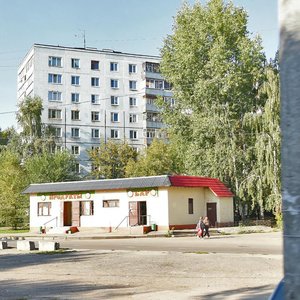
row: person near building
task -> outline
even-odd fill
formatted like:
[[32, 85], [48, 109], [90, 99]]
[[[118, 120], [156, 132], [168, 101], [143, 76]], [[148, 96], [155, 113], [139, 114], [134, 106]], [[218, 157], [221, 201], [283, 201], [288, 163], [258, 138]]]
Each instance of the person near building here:
[[210, 223], [208, 217], [206, 216], [203, 221], [204, 225], [204, 233], [202, 237], [208, 236], [206, 237], [210, 238], [209, 227], [210, 227]]
[[203, 217], [200, 217], [196, 227], [197, 233], [197, 237], [199, 238], [203, 238], [204, 228], [204, 226]]

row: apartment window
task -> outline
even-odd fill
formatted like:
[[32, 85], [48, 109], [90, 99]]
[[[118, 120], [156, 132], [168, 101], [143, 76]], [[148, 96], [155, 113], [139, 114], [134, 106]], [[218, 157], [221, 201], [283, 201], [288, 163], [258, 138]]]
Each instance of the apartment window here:
[[160, 72], [159, 68], [159, 64], [157, 63], [146, 62], [146, 72], [158, 73]]
[[136, 123], [138, 119], [137, 114], [129, 114], [129, 123]]
[[98, 129], [92, 129], [91, 134], [92, 134], [92, 138], [100, 138], [100, 130]]
[[48, 76], [48, 83], [57, 84], [61, 84], [62, 80], [62, 75], [60, 74], [55, 74], [49, 73]]
[[164, 81], [162, 80], [150, 79], [146, 79], [146, 87], [148, 88], [159, 89], [163, 89], [164, 85]]
[[111, 79], [111, 88], [116, 89], [120, 88], [119, 87], [119, 80], [115, 79]]
[[94, 104], [100, 104], [100, 99], [98, 94], [92, 94], [91, 97], [91, 103]]
[[50, 216], [51, 214], [51, 202], [38, 202], [38, 213], [37, 211], [38, 216]]
[[71, 120], [80, 120], [80, 112], [77, 110], [72, 110], [71, 113]]
[[170, 106], [170, 107], [174, 107], [175, 105], [175, 99], [171, 97], [163, 97], [164, 102]]
[[119, 200], [115, 199], [111, 200], [103, 200], [103, 206], [104, 208], [113, 207], [119, 207]]
[[71, 102], [74, 103], [78, 103], [80, 100], [80, 94], [78, 93], [71, 93]]
[[74, 85], [79, 85], [80, 83], [80, 76], [73, 76], [75, 75], [71, 76], [71, 84]]
[[61, 101], [62, 99], [62, 92], [56, 91], [48, 91], [48, 100], [51, 101]]
[[119, 122], [119, 113], [113, 112], [111, 112], [111, 122]]
[[51, 119], [61, 119], [61, 110], [53, 109], [48, 109], [48, 118]]
[[110, 62], [110, 71], [118, 71], [118, 63], [116, 62]]
[[71, 128], [71, 137], [74, 138], [79, 138], [80, 136], [80, 129], [78, 128]]
[[98, 77], [92, 77], [91, 80], [91, 86], [94, 87], [99, 87], [100, 82]]
[[91, 119], [93, 122], [98, 121], [100, 121], [100, 113], [95, 111], [92, 111], [91, 114]]
[[130, 139], [137, 139], [138, 137], [138, 132], [135, 130], [131, 130], [130, 129], [129, 134]]
[[92, 201], [81, 201], [80, 204], [80, 214], [83, 216], [89, 216], [94, 214], [94, 202]]
[[170, 83], [166, 81], [164, 81], [164, 89], [167, 90], [171, 90], [172, 87]]
[[193, 198], [188, 198], [188, 214], [193, 214], [194, 213], [193, 210]]
[[93, 151], [99, 152], [100, 147], [98, 146], [92, 146], [91, 149]]
[[54, 127], [53, 130], [54, 128], [54, 133], [55, 137], [60, 138], [58, 137], [62, 137], [62, 129], [59, 127]]
[[129, 73], [137, 73], [137, 66], [134, 64], [129, 64]]
[[74, 171], [76, 174], [80, 174], [80, 164], [79, 163], [75, 163], [74, 166]]
[[150, 105], [155, 105], [155, 100], [157, 99], [153, 98], [146, 98], [146, 103]]
[[91, 70], [99, 70], [99, 61], [95, 60], [91, 60]]
[[119, 97], [117, 96], [111, 96], [111, 105], [115, 105], [113, 106], [119, 105]]
[[80, 67], [80, 59], [74, 58], [71, 59], [71, 64], [72, 68], [79, 69]]
[[130, 80], [129, 83], [129, 89], [132, 90], [137, 90], [137, 81], [134, 81]]
[[119, 139], [119, 130], [115, 129], [111, 129], [111, 139]]
[[62, 146], [56, 145], [51, 145], [49, 148], [50, 153], [53, 154], [57, 153], [62, 151]]
[[129, 105], [132, 106], [137, 106], [137, 98], [131, 97], [129, 99]]
[[79, 146], [75, 145], [72, 145], [71, 150], [72, 154], [75, 155], [79, 155], [80, 153]]
[[149, 138], [155, 138], [155, 134], [156, 135], [155, 129], [147, 129], [146, 133], [146, 137]]
[[48, 65], [51, 67], [61, 67], [62, 65], [62, 59], [61, 57], [49, 56]]

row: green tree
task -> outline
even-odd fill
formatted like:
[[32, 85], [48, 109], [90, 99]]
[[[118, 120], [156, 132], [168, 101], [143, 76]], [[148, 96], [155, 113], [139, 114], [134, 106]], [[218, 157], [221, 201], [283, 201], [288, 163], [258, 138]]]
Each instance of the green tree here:
[[93, 177], [98, 179], [103, 178], [111, 179], [116, 178], [125, 178], [125, 168], [129, 160], [136, 161], [137, 154], [135, 150], [127, 144], [116, 143], [112, 141], [108, 141], [106, 144], [102, 143], [98, 149], [92, 150], [89, 152], [89, 156], [92, 163], [92, 169], [91, 174]]
[[67, 181], [78, 180], [79, 178], [75, 172], [74, 168], [76, 161], [75, 157], [67, 151], [63, 151], [52, 154], [46, 151], [42, 152], [44, 153], [36, 154], [26, 159], [24, 163], [24, 168], [26, 172], [28, 181], [31, 183], [58, 182]]
[[8, 130], [2, 131], [0, 127], [0, 146], [3, 145], [7, 145], [9, 138]]
[[25, 188], [28, 183], [26, 175], [24, 171], [20, 165], [20, 158], [18, 154], [7, 151], [0, 151], [0, 163], [1, 167], [0, 180], [0, 225], [10, 226], [16, 228], [24, 225], [28, 223], [28, 209], [29, 205], [28, 198], [20, 193]]
[[15, 136], [11, 144], [13, 148], [20, 150], [24, 159], [36, 153], [40, 153], [51, 148], [55, 146], [55, 141], [53, 129], [51, 126], [46, 125], [42, 123], [41, 118], [43, 108], [42, 104], [43, 102], [40, 97], [36, 96], [37, 97], [26, 97], [19, 105], [19, 110], [17, 115], [17, 119], [18, 123], [22, 130], [19, 136]]
[[252, 169], [247, 176], [240, 188], [242, 193], [251, 195], [251, 197], [257, 201], [252, 201], [252, 207], [258, 206], [260, 213], [263, 215], [264, 210], [272, 211], [280, 220], [281, 210], [281, 202], [280, 161], [280, 108], [279, 73], [276, 65], [272, 63], [266, 68], [266, 80], [260, 88], [260, 97], [266, 97], [266, 104], [260, 110], [255, 113], [248, 114], [245, 118], [245, 122], [252, 131], [253, 141], [253, 146], [248, 157], [250, 163], [252, 163]]
[[261, 41], [259, 37], [252, 39], [247, 31], [247, 13], [241, 8], [234, 7], [232, 3], [219, 0], [210, 0], [205, 6], [199, 2], [192, 6], [185, 4], [176, 16], [172, 34], [166, 38], [164, 45], [161, 51], [162, 57], [161, 70], [166, 80], [172, 84], [176, 106], [172, 107], [160, 100], [160, 104], [164, 120], [169, 126], [170, 139], [177, 144], [177, 152], [184, 163], [185, 172], [190, 174], [217, 177], [229, 184], [235, 194], [239, 197], [244, 196], [240, 191], [240, 186], [252, 166], [246, 163], [245, 156], [253, 142], [248, 133], [248, 127], [244, 125], [243, 119], [247, 113], [256, 111], [264, 105], [265, 98], [258, 97], [258, 90], [264, 79], [265, 56], [262, 51]]
[[162, 141], [158, 140], [154, 140], [150, 146], [146, 148], [145, 152], [138, 157], [137, 161], [130, 160], [126, 167], [126, 177], [152, 176], [170, 174], [176, 173], [180, 170], [180, 165], [176, 159], [176, 154], [173, 150], [171, 145], [167, 144]]

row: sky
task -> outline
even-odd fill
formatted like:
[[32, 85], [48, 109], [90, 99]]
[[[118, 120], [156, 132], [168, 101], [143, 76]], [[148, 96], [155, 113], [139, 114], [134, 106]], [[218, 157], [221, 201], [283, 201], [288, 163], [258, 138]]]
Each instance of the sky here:
[[[35, 43], [76, 47], [83, 47], [83, 36], [85, 31], [86, 46], [101, 49], [107, 48], [119, 51], [140, 54], [159, 55], [165, 37], [172, 32], [174, 17], [183, 4], [183, 0], [54, 0], [48, 1], [44, 0], [0, 0], [0, 126], [2, 130], [12, 126], [16, 127], [15, 111], [17, 110], [17, 72], [18, 66], [31, 47]], [[248, 13], [248, 29], [252, 36], [261, 35], [264, 50], [268, 59], [274, 56], [278, 46], [279, 29], [278, 20], [278, 5], [277, 0], [233, 0], [234, 5], [244, 8]], [[191, 5], [197, 0], [187, 0]]]

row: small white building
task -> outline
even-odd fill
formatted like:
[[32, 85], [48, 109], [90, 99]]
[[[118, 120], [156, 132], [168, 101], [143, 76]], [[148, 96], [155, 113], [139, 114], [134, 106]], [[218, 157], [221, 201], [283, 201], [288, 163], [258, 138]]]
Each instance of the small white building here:
[[212, 227], [232, 225], [234, 220], [233, 203], [233, 194], [224, 184], [215, 178], [172, 175], [131, 178], [54, 183], [32, 184], [23, 192], [30, 195], [30, 227], [32, 231], [38, 230], [41, 226], [48, 228], [64, 228], [77, 227], [79, 231], [96, 229], [100, 232], [118, 229], [130, 228], [138, 226], [142, 228], [155, 224], [159, 230], [166, 230], [170, 228], [181, 229], [194, 228], [200, 216], [208, 216]]

